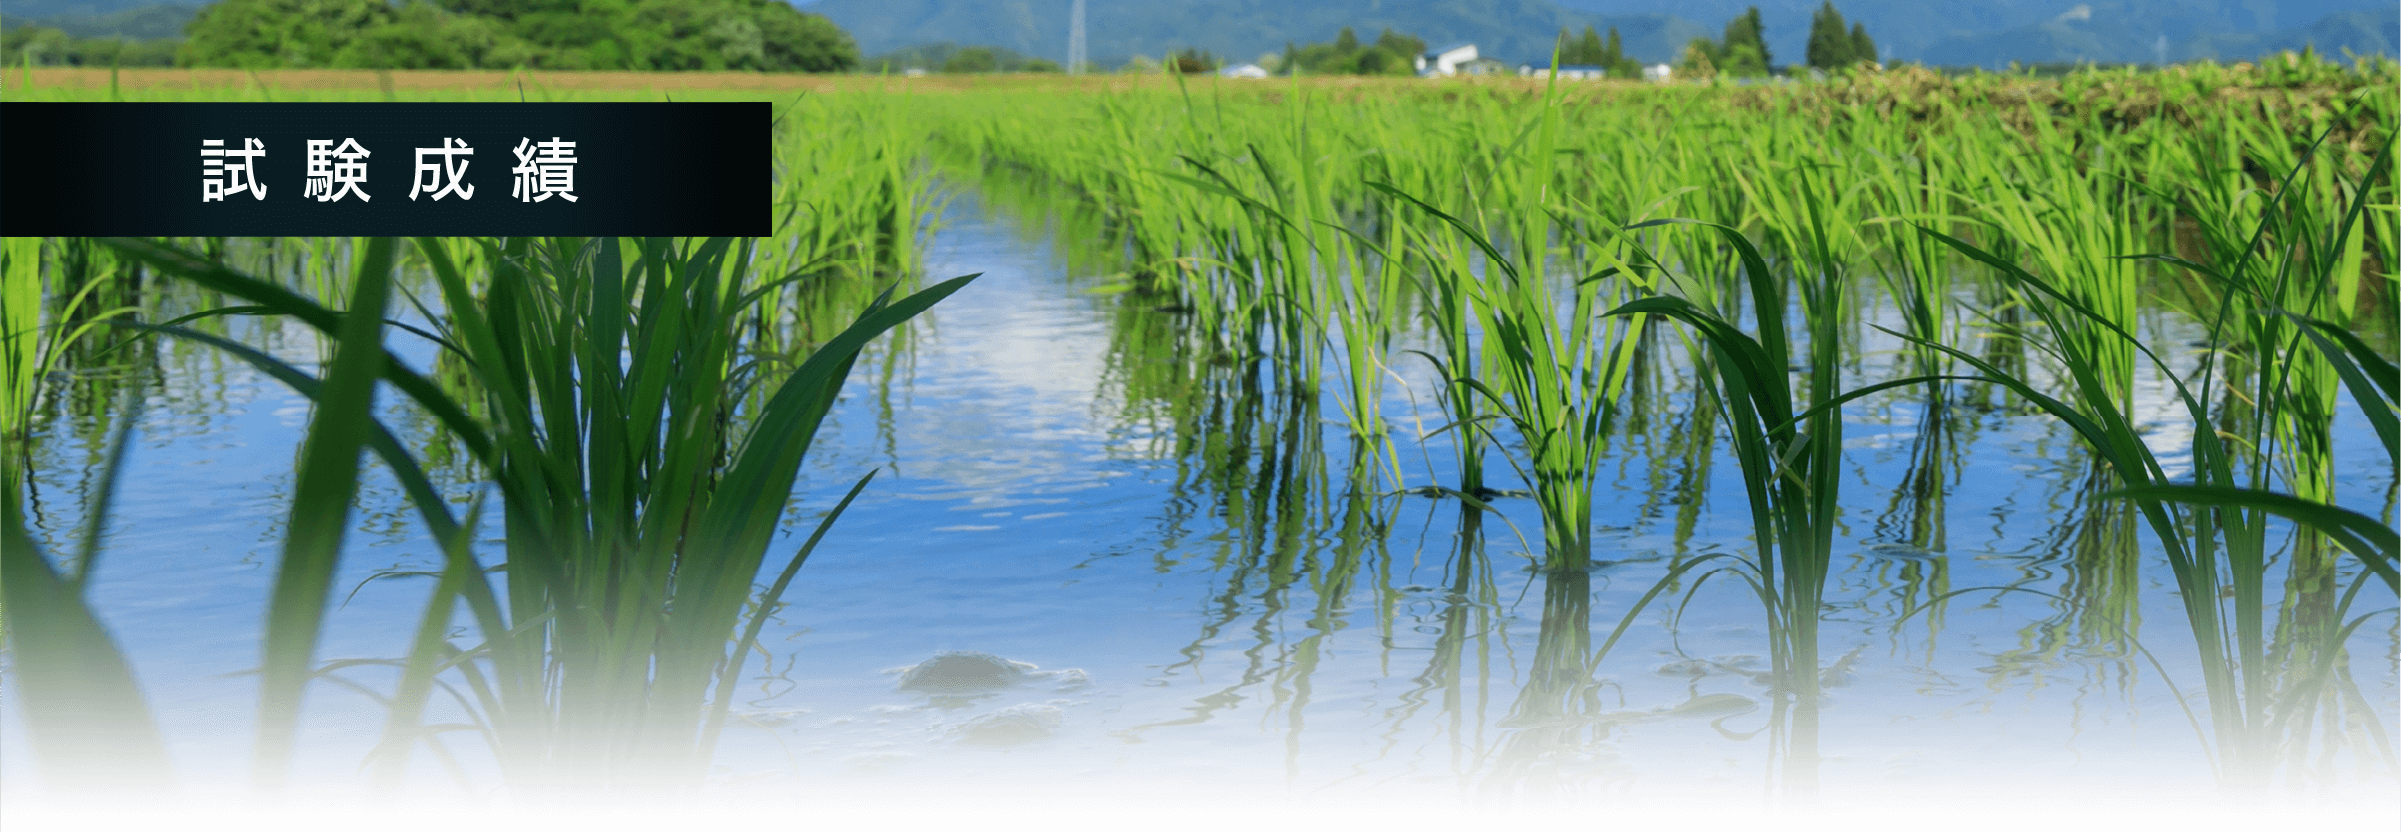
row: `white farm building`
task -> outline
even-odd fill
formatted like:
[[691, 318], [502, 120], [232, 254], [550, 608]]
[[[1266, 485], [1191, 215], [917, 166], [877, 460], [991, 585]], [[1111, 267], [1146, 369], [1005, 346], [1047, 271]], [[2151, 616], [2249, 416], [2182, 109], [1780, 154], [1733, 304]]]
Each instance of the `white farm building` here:
[[1468, 65], [1477, 62], [1480, 56], [1476, 46], [1471, 43], [1463, 43], [1428, 51], [1416, 58], [1415, 67], [1419, 74], [1426, 77], [1449, 76], [1458, 74]]

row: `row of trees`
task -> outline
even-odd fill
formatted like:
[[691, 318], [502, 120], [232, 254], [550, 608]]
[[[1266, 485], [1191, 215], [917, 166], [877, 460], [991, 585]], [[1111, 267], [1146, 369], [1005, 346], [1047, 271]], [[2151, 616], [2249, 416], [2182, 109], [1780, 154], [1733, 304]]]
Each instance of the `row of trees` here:
[[1426, 51], [1425, 41], [1386, 28], [1373, 43], [1362, 43], [1351, 27], [1343, 27], [1333, 42], [1297, 46], [1288, 44], [1277, 70], [1288, 73], [1296, 68], [1305, 74], [1410, 75], [1416, 71], [1415, 60]]
[[[1770, 76], [1773, 58], [1764, 39], [1764, 29], [1758, 8], [1754, 6], [1727, 24], [1721, 39], [1695, 38], [1687, 47], [1675, 68], [1680, 77], [1705, 77], [1721, 74], [1737, 78]], [[1848, 25], [1829, 0], [1814, 14], [1805, 57], [1810, 69], [1835, 70], [1878, 61], [1877, 48], [1861, 23]]]
[[1050, 60], [1026, 55], [1006, 48], [987, 46], [964, 46], [954, 43], [945, 42], [909, 47], [865, 59], [859, 69], [869, 74], [899, 74], [914, 70], [948, 73], [1053, 73], [1063, 70], [1059, 64]]
[[1593, 27], [1587, 26], [1580, 37], [1571, 38], [1564, 29], [1560, 33], [1556, 59], [1561, 66], [1583, 65], [1604, 67], [1611, 78], [1638, 79], [1643, 78], [1641, 62], [1624, 55], [1620, 34], [1615, 27], [1610, 27], [1605, 40], [1595, 32]]
[[1689, 43], [1676, 68], [1678, 77], [1704, 77], [1723, 75], [1740, 78], [1768, 76], [1771, 72], [1772, 56], [1764, 39], [1764, 29], [1757, 7], [1753, 6], [1726, 25], [1722, 39], [1696, 38]]
[[821, 16], [801, 12], [781, 0], [416, 0], [399, 7], [386, 0], [223, 0], [199, 10], [181, 42], [72, 39], [55, 30], [26, 27], [10, 30], [5, 45], [11, 62], [77, 65], [160, 65], [168, 63], [198, 67], [455, 69], [535, 67], [549, 69], [839, 71], [858, 65], [858, 50], [849, 35]]
[[61, 29], [43, 26], [17, 26], [0, 33], [0, 66], [86, 66], [161, 67], [174, 65], [179, 43], [173, 40], [138, 40], [119, 37], [76, 37]]
[[1806, 48], [1806, 59], [1809, 66], [1818, 69], [1846, 68], [1859, 63], [1874, 63], [1879, 60], [1874, 42], [1861, 23], [1851, 23], [1846, 31], [1844, 18], [1829, 0], [1813, 16]]

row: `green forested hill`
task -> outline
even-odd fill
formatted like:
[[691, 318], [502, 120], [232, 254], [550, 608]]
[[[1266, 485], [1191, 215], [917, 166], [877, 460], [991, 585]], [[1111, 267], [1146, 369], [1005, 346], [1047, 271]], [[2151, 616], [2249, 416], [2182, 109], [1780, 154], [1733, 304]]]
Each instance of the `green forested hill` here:
[[[850, 38], [828, 21], [778, 0], [378, 0], [223, 0], [197, 8], [161, 5], [129, 10], [19, 17], [18, 0], [5, 7], [9, 29], [0, 39], [0, 60], [45, 64], [168, 63], [200, 67], [465, 69], [736, 70], [823, 72], [855, 69], [860, 56]], [[119, 37], [138, 41], [136, 55], [124, 55]], [[169, 26], [180, 38], [160, 37], [159, 29]]]

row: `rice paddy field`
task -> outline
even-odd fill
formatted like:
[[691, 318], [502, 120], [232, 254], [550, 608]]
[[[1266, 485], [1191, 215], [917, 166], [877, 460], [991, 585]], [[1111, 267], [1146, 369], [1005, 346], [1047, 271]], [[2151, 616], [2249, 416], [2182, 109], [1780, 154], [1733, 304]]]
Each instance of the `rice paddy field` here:
[[367, 73], [7, 72], [5, 101], [774, 101], [776, 236], [756, 239], [7, 239], [0, 267], [0, 626], [0, 814], [12, 831], [220, 823], [229, 829], [661, 828], [699, 821], [841, 829], [1444, 828], [1537, 823], [1644, 829], [2378, 829], [2401, 823], [2401, 624], [2397, 624], [2396, 122], [2401, 68], [2299, 58], [2036, 78], [1895, 71], [1763, 86], [1078, 78], [924, 79]]

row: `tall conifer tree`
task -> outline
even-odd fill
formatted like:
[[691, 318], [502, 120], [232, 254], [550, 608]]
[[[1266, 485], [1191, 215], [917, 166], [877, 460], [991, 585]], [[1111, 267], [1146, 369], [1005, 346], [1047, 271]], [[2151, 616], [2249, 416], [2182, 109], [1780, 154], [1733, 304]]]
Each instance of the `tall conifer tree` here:
[[1743, 14], [1727, 24], [1722, 45], [1724, 59], [1718, 70], [1737, 76], [1760, 76], [1768, 74], [1773, 65], [1771, 54], [1764, 40], [1764, 28], [1758, 8], [1752, 5]]
[[1845, 21], [1829, 0], [1813, 16], [1806, 47], [1807, 66], [1819, 69], [1834, 69], [1848, 66], [1856, 61], [1853, 38], [1846, 30]]

